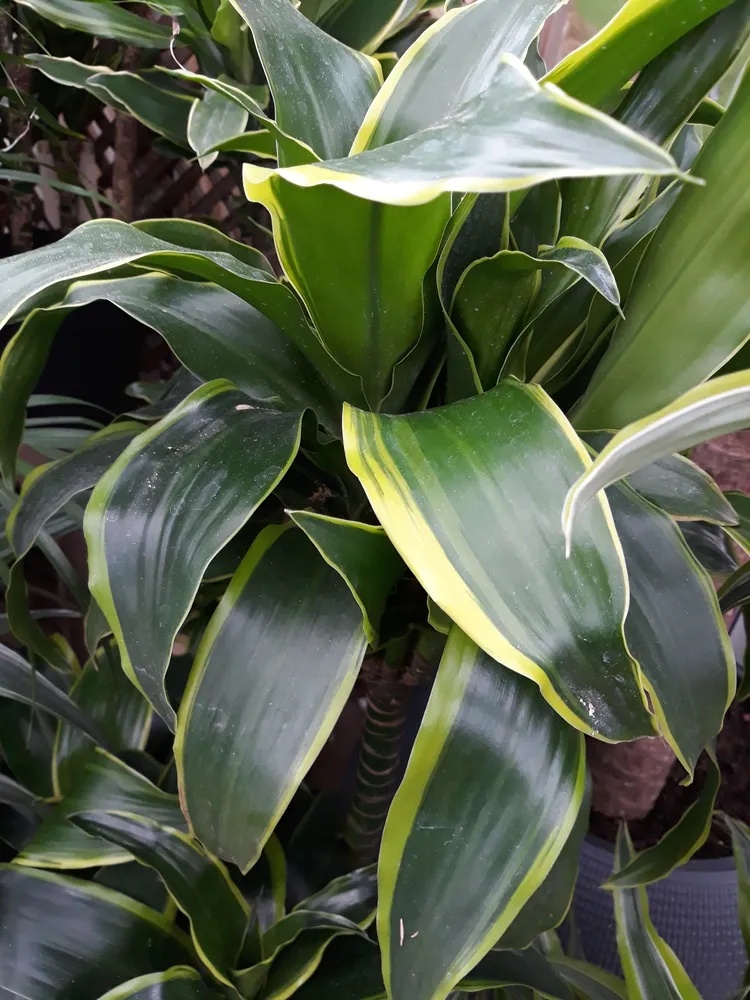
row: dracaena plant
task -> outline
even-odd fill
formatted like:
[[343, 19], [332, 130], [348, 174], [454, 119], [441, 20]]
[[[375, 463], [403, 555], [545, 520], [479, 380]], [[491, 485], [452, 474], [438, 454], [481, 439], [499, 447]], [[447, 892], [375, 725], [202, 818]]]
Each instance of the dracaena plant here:
[[[143, 996], [331, 997], [442, 1000], [450, 993], [522, 985], [548, 996], [623, 995], [621, 985], [563, 958], [550, 933], [568, 910], [588, 805], [583, 734], [611, 744], [660, 733], [690, 776], [735, 696], [735, 664], [714, 588], [677, 526], [682, 519], [719, 525], [747, 547], [743, 498], [729, 500], [680, 450], [747, 421], [748, 373], [731, 360], [748, 336], [750, 80], [725, 109], [705, 97], [735, 59], [749, 28], [749, 0], [630, 0], [600, 34], [547, 73], [533, 43], [557, 0], [483, 0], [451, 8], [413, 43], [383, 82], [382, 63], [327, 34], [287, 0], [231, 0], [248, 27], [273, 100], [271, 114], [222, 77], [175, 71], [256, 117], [272, 141], [276, 167], [244, 166], [245, 193], [270, 212], [281, 276], [257, 250], [185, 220], [87, 223], [53, 246], [5, 261], [0, 271], [1, 318], [22, 322], [0, 363], [0, 467], [13, 491], [27, 403], [61, 320], [92, 301], [107, 300], [161, 334], [183, 366], [159, 399], [26, 476], [8, 519], [8, 626], [39, 668], [34, 689], [31, 668], [13, 651], [3, 655], [4, 694], [63, 719], [37, 795], [53, 805], [0, 876], [5, 908], [25, 919], [0, 923], [0, 987], [31, 999]], [[289, 807], [348, 699], [362, 666], [372, 681], [364, 743], [346, 837], [353, 858], [378, 851], [377, 949], [364, 930], [374, 911], [371, 872], [358, 869], [284, 917], [274, 834], [288, 827]], [[643, 888], [691, 856], [707, 835], [718, 777], [665, 840], [634, 859], [623, 835], [613, 880], [627, 988], [633, 999], [670, 983], [670, 996], [695, 997], [681, 967], [649, 924]], [[41, 628], [29, 604], [24, 568], [60, 510], [76, 512], [90, 489], [83, 524], [88, 548], [87, 663]], [[157, 872], [174, 902], [161, 914], [124, 896], [55, 870], [116, 870], [133, 858]], [[436, 667], [433, 689], [403, 780], [390, 803], [402, 689]], [[142, 752], [153, 710], [174, 734], [174, 767], [156, 775]], [[3, 729], [4, 759], [19, 782], [27, 759]], [[174, 904], [187, 916], [194, 950], [173, 926]], [[190, 646], [191, 667], [186, 682], [175, 642]], [[7, 731], [42, 725], [24, 709]]]

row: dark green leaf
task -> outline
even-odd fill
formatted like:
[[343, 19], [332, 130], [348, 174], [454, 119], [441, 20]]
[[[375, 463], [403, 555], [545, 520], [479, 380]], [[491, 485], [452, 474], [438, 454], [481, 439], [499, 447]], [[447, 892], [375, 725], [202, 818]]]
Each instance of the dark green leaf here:
[[728, 828], [731, 835], [734, 859], [738, 878], [738, 902], [740, 927], [748, 956], [750, 957], [750, 829], [741, 821], [722, 814], [722, 819]]
[[160, 73], [147, 77], [145, 73], [109, 72], [93, 74], [86, 80], [85, 88], [97, 96], [106, 104], [112, 105], [130, 115], [177, 146], [188, 146], [187, 129], [193, 101], [190, 95], [160, 85], [166, 78]]
[[558, 975], [575, 989], [582, 1000], [627, 1000], [625, 983], [610, 973], [582, 961], [567, 957], [555, 957], [551, 964]]
[[207, 90], [202, 98], [194, 101], [187, 123], [187, 139], [192, 149], [197, 153], [201, 169], [206, 170], [216, 158], [217, 154], [209, 152], [223, 142], [243, 133], [248, 121], [248, 112], [227, 97], [213, 90]]
[[0, 698], [5, 698], [31, 705], [75, 726], [96, 742], [104, 744], [105, 740], [98, 728], [78, 706], [61, 690], [45, 677], [35, 670], [20, 656], [12, 650], [0, 644]]
[[277, 821], [328, 736], [355, 681], [365, 647], [361, 611], [342, 578], [317, 553], [302, 531], [269, 527], [257, 538], [233, 579], [202, 640], [180, 712], [176, 748], [182, 798], [194, 832], [207, 847], [246, 871], [254, 862]]
[[674, 869], [688, 861], [705, 842], [710, 832], [715, 800], [721, 781], [721, 775], [713, 753], [708, 753], [710, 764], [706, 780], [696, 801], [688, 807], [676, 824], [661, 839], [657, 844], [643, 851], [627, 864], [619, 869], [605, 884], [604, 888], [634, 888], [652, 883], [667, 877]]
[[719, 601], [722, 612], [725, 613], [735, 608], [743, 606], [750, 601], [750, 563], [745, 562], [722, 584], [718, 592]]
[[55, 792], [52, 778], [55, 731], [52, 720], [44, 713], [35, 712], [28, 706], [9, 701], [0, 701], [0, 746], [5, 762], [15, 778], [41, 798], [50, 798]]
[[162, 970], [190, 960], [189, 946], [183, 935], [171, 926], [169, 918], [122, 895], [92, 884], [46, 872], [3, 866], [0, 870], [0, 948], [3, 958], [0, 968], [0, 988], [13, 997], [53, 1000], [93, 998], [135, 976]]
[[34, 838], [17, 861], [23, 865], [63, 869], [76, 869], [129, 862], [130, 854], [101, 839], [93, 839], [69, 822], [69, 816], [94, 809], [128, 811], [179, 830], [185, 830], [185, 825], [177, 798], [162, 791], [133, 769], [109, 754], [98, 749], [93, 757], [78, 760], [70, 776], [66, 795], [45, 820]]
[[382, 528], [355, 521], [347, 521], [307, 511], [289, 512], [289, 516], [307, 535], [327, 562], [338, 571], [349, 587], [362, 612], [368, 641], [372, 646], [376, 645], [380, 622], [388, 597], [396, 582], [405, 571], [405, 565]]
[[[554, 709], [575, 727], [618, 741], [652, 732], [633, 662], [624, 645], [622, 630], [626, 607], [624, 564], [607, 508], [596, 510], [570, 559], [566, 558], [558, 518], [568, 486], [591, 459], [559, 411], [541, 389], [508, 380], [483, 395], [412, 416], [392, 417], [345, 409], [344, 439], [348, 463], [362, 482], [374, 510], [393, 543], [432, 598], [475, 642], [507, 667], [535, 680]], [[608, 675], [602, 676], [601, 662], [610, 664]]]
[[444, 997], [491, 948], [547, 877], [570, 834], [580, 810], [586, 779], [583, 738], [550, 709], [532, 683], [493, 661], [456, 628], [451, 633], [407, 771], [388, 814], [379, 863], [378, 935], [383, 951], [383, 971], [393, 1000]]
[[177, 966], [163, 973], [156, 973], [132, 979], [101, 996], [98, 1000], [219, 1000], [221, 995], [210, 990], [203, 982], [198, 972], [192, 968]]
[[17, 560], [12, 567], [5, 595], [6, 608], [10, 630], [18, 641], [23, 645], [31, 659], [34, 655], [51, 666], [65, 678], [73, 670], [80, 669], [73, 651], [64, 638], [59, 634], [51, 636], [44, 631], [31, 611], [23, 560]]
[[94, 3], [89, 0], [18, 0], [22, 4], [30, 8], [36, 13], [63, 27], [85, 32], [100, 38], [111, 38], [126, 44], [147, 48], [168, 48], [172, 33], [168, 27], [132, 13], [111, 0], [98, 0]]
[[236, 963], [249, 919], [249, 909], [222, 864], [207, 853], [198, 842], [183, 833], [170, 829], [142, 816], [121, 812], [106, 812], [99, 810], [70, 814], [73, 823], [88, 834], [105, 840], [127, 851], [143, 864], [155, 869], [180, 908], [190, 919], [192, 935], [197, 950], [205, 964], [218, 979], [231, 986], [231, 972]]
[[255, 509], [279, 482], [298, 450], [301, 416], [258, 409], [227, 381], [217, 380], [199, 388], [168, 416], [135, 439], [98, 484], [87, 507], [85, 527], [90, 563], [90, 589], [115, 633], [125, 670], [168, 723], [174, 725], [174, 714], [163, 688], [174, 638], [189, 611], [203, 575], [212, 558], [247, 521]]
[[33, 811], [37, 802], [37, 797], [31, 792], [8, 776], [0, 773], [0, 802], [14, 806], [16, 808], [27, 811]]
[[[311, 18], [322, 30], [355, 49], [367, 52], [375, 52], [382, 41], [395, 32], [409, 0], [382, 0], [378, 3], [373, 3], [369, 0], [338, 0]], [[310, 16], [302, 4], [300, 8], [305, 15]], [[417, 0], [416, 6], [421, 6], [421, 0]]]

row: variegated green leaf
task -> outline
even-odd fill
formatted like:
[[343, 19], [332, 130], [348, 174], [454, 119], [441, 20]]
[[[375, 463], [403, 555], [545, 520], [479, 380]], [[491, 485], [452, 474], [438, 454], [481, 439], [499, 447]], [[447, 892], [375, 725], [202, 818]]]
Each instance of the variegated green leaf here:
[[686, 185], [647, 249], [627, 301], [627, 319], [616, 328], [610, 346], [595, 371], [587, 391], [575, 411], [574, 423], [583, 429], [620, 428], [668, 404], [700, 382], [710, 377], [743, 345], [750, 333], [750, 309], [746, 295], [747, 261], [750, 244], [750, 76], [746, 78], [725, 116], [712, 132], [693, 165], [693, 172], [706, 181], [705, 186]]
[[125, 812], [97, 810], [70, 814], [73, 824], [92, 836], [105, 840], [130, 853], [140, 862], [154, 869], [161, 877], [178, 906], [190, 919], [192, 937], [199, 955], [216, 978], [232, 986], [232, 972], [240, 952], [249, 920], [249, 908], [222, 864], [206, 852], [198, 842], [181, 832], [171, 829], [143, 816]]
[[609, 878], [604, 887], [627, 889], [647, 885], [665, 878], [677, 867], [687, 862], [706, 841], [710, 832], [715, 801], [721, 781], [721, 774], [713, 753], [709, 752], [709, 767], [705, 782], [697, 799], [686, 810], [675, 825], [661, 839], [657, 844], [640, 852], [628, 863]]
[[[670, 175], [678, 171], [669, 154], [591, 108], [571, 99], [556, 88], [538, 85], [528, 70], [513, 55], [504, 55], [487, 88], [461, 105], [453, 114], [395, 142], [339, 159], [281, 169], [278, 175], [299, 186], [332, 185], [358, 197], [395, 205], [420, 205], [447, 191], [512, 191], [555, 178], [617, 174]], [[245, 165], [246, 190], [267, 180], [267, 170]]]
[[[383, 954], [383, 973], [391, 1000], [442, 1000], [491, 948], [549, 874], [576, 822], [585, 790], [585, 759], [582, 737], [550, 709], [533, 684], [489, 658], [456, 627], [451, 632], [406, 774], [388, 814], [379, 863], [378, 935]], [[502, 961], [502, 952], [489, 957]]]
[[208, 848], [246, 871], [255, 861], [280, 816], [328, 736], [355, 681], [366, 644], [360, 608], [339, 573], [327, 564], [300, 530], [269, 527], [256, 539], [228, 588], [203, 637], [181, 707], [175, 748], [183, 802], [193, 831]]
[[18, 0], [22, 4], [30, 8], [36, 13], [63, 27], [85, 32], [100, 38], [111, 38], [126, 44], [147, 48], [166, 48], [170, 45], [171, 31], [167, 25], [155, 23], [124, 8], [111, 0], [96, 0], [95, 4], [87, 0]]
[[590, 460], [581, 444], [551, 400], [540, 389], [509, 380], [481, 396], [404, 418], [375, 415], [347, 408], [344, 415], [344, 440], [349, 466], [358, 475], [383, 528], [430, 596], [478, 645], [508, 667], [534, 680], [555, 710], [575, 727], [611, 740], [629, 739], [652, 732], [635, 667], [624, 644], [622, 629], [626, 606], [624, 567], [608, 509], [601, 503], [586, 523], [586, 535], [577, 536], [572, 559], [566, 559], [558, 518], [569, 485]]
[[[382, 41], [399, 30], [399, 23], [413, 8], [416, 12], [425, 0], [383, 0], [375, 5], [368, 0], [336, 0], [331, 4], [323, 0], [323, 9], [316, 12], [317, 16], [311, 17], [322, 30], [355, 49], [367, 52], [375, 52]], [[299, 9], [309, 18], [310, 0], [303, 0]], [[312, 0], [312, 4], [321, 6], [318, 0]]]
[[569, 543], [578, 514], [600, 490], [664, 457], [715, 437], [750, 425], [750, 372], [744, 371], [719, 377], [688, 391], [668, 406], [630, 424], [617, 433], [601, 452], [593, 464], [578, 480], [568, 492], [563, 509], [563, 529]]
[[244, 132], [249, 116], [247, 110], [220, 93], [209, 89], [201, 99], [196, 99], [193, 103], [187, 123], [187, 139], [192, 149], [196, 152], [202, 169], [206, 170], [216, 158], [217, 153], [211, 151], [218, 145]]
[[126, 672], [169, 724], [176, 719], [163, 685], [175, 636], [189, 611], [203, 575], [212, 558], [232, 538], [281, 479], [296, 454], [300, 442], [301, 416], [258, 409], [228, 381], [216, 380], [195, 391], [168, 416], [135, 439], [96, 486], [88, 505], [84, 525], [89, 553], [91, 591], [113, 630]]
[[221, 996], [205, 985], [200, 975], [196, 970], [186, 966], [176, 966], [163, 973], [154, 973], [128, 980], [100, 997], [99, 1000], [217, 1000]]
[[[657, 933], [649, 916], [646, 888], [614, 888], [614, 900], [617, 934], [617, 944], [627, 986], [629, 1000], [641, 1000], [645, 997], [658, 997], [662, 1000], [700, 1000], [700, 996], [671, 948]], [[615, 872], [622, 870], [632, 859], [632, 849], [627, 832], [622, 827], [618, 837]]]
[[167, 916], [135, 902], [126, 896], [91, 883], [50, 873], [3, 865], [0, 869], [0, 948], [3, 958], [0, 968], [0, 989], [9, 997], [33, 998], [37, 1000], [64, 1000], [68, 997], [93, 998], [136, 976], [160, 972], [191, 960], [189, 942]]
[[84, 833], [70, 822], [69, 818], [78, 813], [98, 809], [130, 812], [178, 830], [185, 830], [185, 824], [177, 797], [164, 792], [119, 759], [98, 749], [94, 755], [76, 761], [70, 772], [65, 796], [49, 814], [31, 841], [14, 862], [29, 867], [60, 869], [84, 869], [101, 865], [123, 864], [131, 860], [131, 854], [109, 842]]
[[233, 4], [251, 27], [274, 100], [276, 119], [280, 128], [305, 144], [312, 153], [307, 159], [330, 158], [346, 155], [369, 106], [382, 80], [376, 63], [333, 38], [314, 25], [286, 0], [232, 0]]

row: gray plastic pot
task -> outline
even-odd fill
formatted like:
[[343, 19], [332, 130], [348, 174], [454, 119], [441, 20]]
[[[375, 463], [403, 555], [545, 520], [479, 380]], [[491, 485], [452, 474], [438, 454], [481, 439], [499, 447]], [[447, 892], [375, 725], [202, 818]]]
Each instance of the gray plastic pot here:
[[[739, 987], [747, 960], [738, 917], [736, 870], [732, 858], [692, 861], [673, 872], [668, 878], [648, 887], [649, 909], [654, 926], [676, 953], [704, 1000], [728, 1000]], [[611, 844], [589, 835], [583, 843], [573, 905], [573, 915], [583, 951], [588, 961], [610, 971], [621, 974], [616, 945], [612, 893], [599, 887], [613, 871], [613, 852]]]

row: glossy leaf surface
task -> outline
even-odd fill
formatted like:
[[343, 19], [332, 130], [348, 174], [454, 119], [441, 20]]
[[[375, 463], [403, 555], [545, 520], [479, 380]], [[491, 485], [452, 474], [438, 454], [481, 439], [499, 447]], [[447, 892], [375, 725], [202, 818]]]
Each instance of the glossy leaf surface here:
[[93, 758], [78, 761], [71, 773], [65, 795], [46, 819], [31, 842], [15, 862], [26, 866], [65, 869], [84, 869], [99, 865], [120, 864], [131, 860], [130, 854], [104, 840], [92, 838], [69, 822], [69, 816], [95, 809], [129, 811], [176, 829], [186, 828], [176, 797], [162, 791], [137, 772], [113, 756], [98, 750]]
[[571, 537], [578, 514], [598, 491], [668, 455], [681, 451], [717, 436], [747, 427], [750, 423], [748, 404], [750, 400], [750, 372], [741, 372], [719, 377], [692, 389], [667, 406], [625, 427], [615, 435], [599, 455], [592, 466], [574, 485], [567, 495], [563, 511], [563, 528], [567, 538]]
[[36, 467], [24, 480], [18, 503], [8, 520], [6, 531], [17, 558], [21, 558], [33, 545], [39, 532], [50, 518], [79, 493], [92, 488], [135, 435], [142, 430], [142, 425], [132, 422], [121, 422], [94, 434], [79, 451], [56, 462]]
[[0, 774], [0, 802], [13, 806], [16, 808], [27, 811], [33, 811], [38, 798], [31, 792], [16, 781], [5, 774]]
[[348, 463], [360, 480], [380, 521], [391, 540], [434, 601], [483, 649], [508, 667], [536, 681], [548, 701], [570, 724], [608, 739], [629, 739], [651, 732], [633, 664], [623, 642], [622, 626], [626, 604], [622, 557], [607, 508], [592, 509], [586, 536], [580, 534], [571, 559], [566, 559], [557, 517], [570, 484], [590, 459], [560, 413], [541, 389], [509, 380], [482, 396], [407, 417], [378, 416], [347, 408], [344, 417], [344, 439]]
[[132, 979], [101, 996], [98, 1000], [217, 1000], [220, 995], [211, 990], [205, 985], [197, 971], [189, 967], [176, 966], [163, 973], [150, 974]]
[[635, 73], [695, 26], [730, 4], [733, 0], [627, 0], [613, 18], [595, 36], [572, 52], [548, 73], [545, 80], [556, 84], [572, 96], [595, 105], [600, 105], [605, 99], [627, 83]]
[[86, 833], [109, 842], [133, 855], [138, 861], [155, 869], [163, 880], [175, 901], [190, 920], [193, 939], [199, 955], [215, 976], [229, 985], [244, 938], [249, 916], [249, 910], [223, 865], [207, 853], [198, 842], [183, 834], [139, 815], [121, 812], [106, 812], [98, 810], [72, 814], [72, 822]]
[[194, 833], [211, 850], [246, 871], [256, 859], [279, 818], [329, 734], [354, 683], [366, 645], [361, 611], [342, 577], [326, 563], [301, 531], [271, 527], [259, 535], [234, 577], [201, 642], [180, 713], [176, 749], [182, 797]]
[[104, 743], [104, 738], [95, 724], [64, 692], [44, 676], [34, 669], [17, 653], [0, 643], [0, 698], [6, 698], [26, 704], [32, 705], [41, 710], [67, 722], [79, 729], [95, 742]]
[[[670, 155], [594, 110], [567, 97], [555, 88], [541, 87], [515, 56], [502, 56], [492, 84], [445, 119], [396, 142], [341, 159], [282, 169], [279, 176], [300, 186], [332, 185], [360, 197], [397, 205], [418, 205], [449, 191], [512, 191], [555, 178], [607, 174], [645, 174], [666, 175], [677, 172]], [[257, 183], [263, 169], [245, 165], [246, 183]]]
[[168, 48], [172, 32], [168, 27], [132, 13], [120, 5], [109, 0], [97, 0], [96, 5], [84, 0], [19, 0], [23, 5], [62, 27], [84, 32], [102, 38], [111, 38], [127, 44], [147, 48]]
[[[645, 887], [630, 889], [614, 889], [614, 900], [618, 949], [630, 1000], [653, 996], [665, 1000], [700, 1000], [699, 994], [688, 978], [678, 959], [667, 943], [657, 933], [649, 917], [647, 897]], [[616, 849], [616, 871], [622, 870], [632, 857], [632, 851], [627, 834], [621, 828]]]
[[328, 563], [339, 572], [349, 587], [362, 612], [368, 641], [372, 645], [376, 644], [378, 630], [387, 599], [396, 582], [405, 570], [404, 564], [382, 528], [354, 521], [347, 521], [307, 511], [289, 512], [292, 519], [305, 533]]
[[298, 450], [301, 416], [260, 410], [228, 382], [219, 379], [196, 390], [166, 418], [138, 436], [97, 485], [86, 510], [85, 528], [90, 560], [90, 589], [116, 635], [124, 669], [168, 723], [174, 724], [174, 715], [163, 686], [174, 638], [189, 610], [203, 574], [213, 557], [248, 520], [253, 511], [278, 483]]
[[575, 425], [585, 428], [622, 427], [666, 405], [717, 371], [750, 336], [750, 313], [746, 293], [747, 261], [750, 250], [750, 78], [746, 78], [730, 108], [701, 150], [693, 166], [694, 173], [706, 181], [705, 186], [686, 185], [648, 247], [628, 299], [626, 320], [616, 329], [610, 347], [597, 368], [587, 392], [575, 413]]
[[422, 725], [403, 780], [388, 814], [379, 863], [378, 937], [383, 951], [383, 972], [392, 1000], [442, 1000], [494, 944], [549, 873], [576, 822], [585, 788], [583, 738], [551, 711], [533, 684], [489, 658], [457, 628], [449, 637]]
[[207, 90], [201, 99], [196, 99], [191, 108], [187, 124], [187, 139], [191, 147], [198, 155], [202, 169], [207, 169], [216, 158], [217, 154], [209, 152], [218, 145], [244, 132], [248, 119], [248, 111], [217, 91]]
[[521, 59], [546, 18], [560, 4], [555, 0], [480, 0], [469, 8], [451, 10], [420, 35], [398, 62], [368, 112], [352, 148], [353, 153], [394, 142], [437, 123], [487, 88], [494, 80], [502, 53], [511, 53]]
[[37, 1000], [65, 1000], [74, 995], [93, 998], [135, 976], [162, 971], [191, 959], [187, 942], [166, 917], [120, 894], [88, 883], [46, 872], [3, 866], [0, 870], [0, 943], [3, 959], [0, 969], [0, 987], [14, 997], [28, 997]]
[[605, 883], [606, 888], [634, 888], [652, 883], [667, 877], [675, 868], [687, 862], [706, 841], [710, 832], [716, 796], [721, 782], [721, 775], [713, 753], [708, 753], [710, 764], [704, 785], [696, 801], [690, 805], [677, 822], [661, 839], [657, 844], [640, 852]]
[[314, 25], [285, 0], [232, 0], [233, 4], [250, 26], [273, 94], [277, 122], [282, 129], [303, 142], [322, 159], [346, 155], [365, 114], [380, 85], [378, 70], [367, 57], [349, 48]]
[[626, 644], [639, 664], [661, 731], [690, 775], [703, 748], [718, 734], [737, 685], [735, 657], [720, 612], [713, 583], [688, 548], [675, 522], [667, 515], [625, 487], [618, 486], [608, 490], [608, 498], [625, 558], [630, 586], [630, 605], [625, 624]]
[[[421, 334], [424, 316], [423, 280], [436, 255], [450, 208], [446, 197], [414, 208], [376, 204], [328, 186], [311, 191], [290, 183], [270, 169], [247, 165], [244, 173], [246, 197], [265, 206], [272, 215], [277, 250], [285, 272], [307, 306], [322, 341], [339, 364], [360, 379], [368, 404], [375, 409], [391, 389], [394, 365], [415, 346]], [[325, 231], [336, 254], [320, 253], [320, 233]]]

